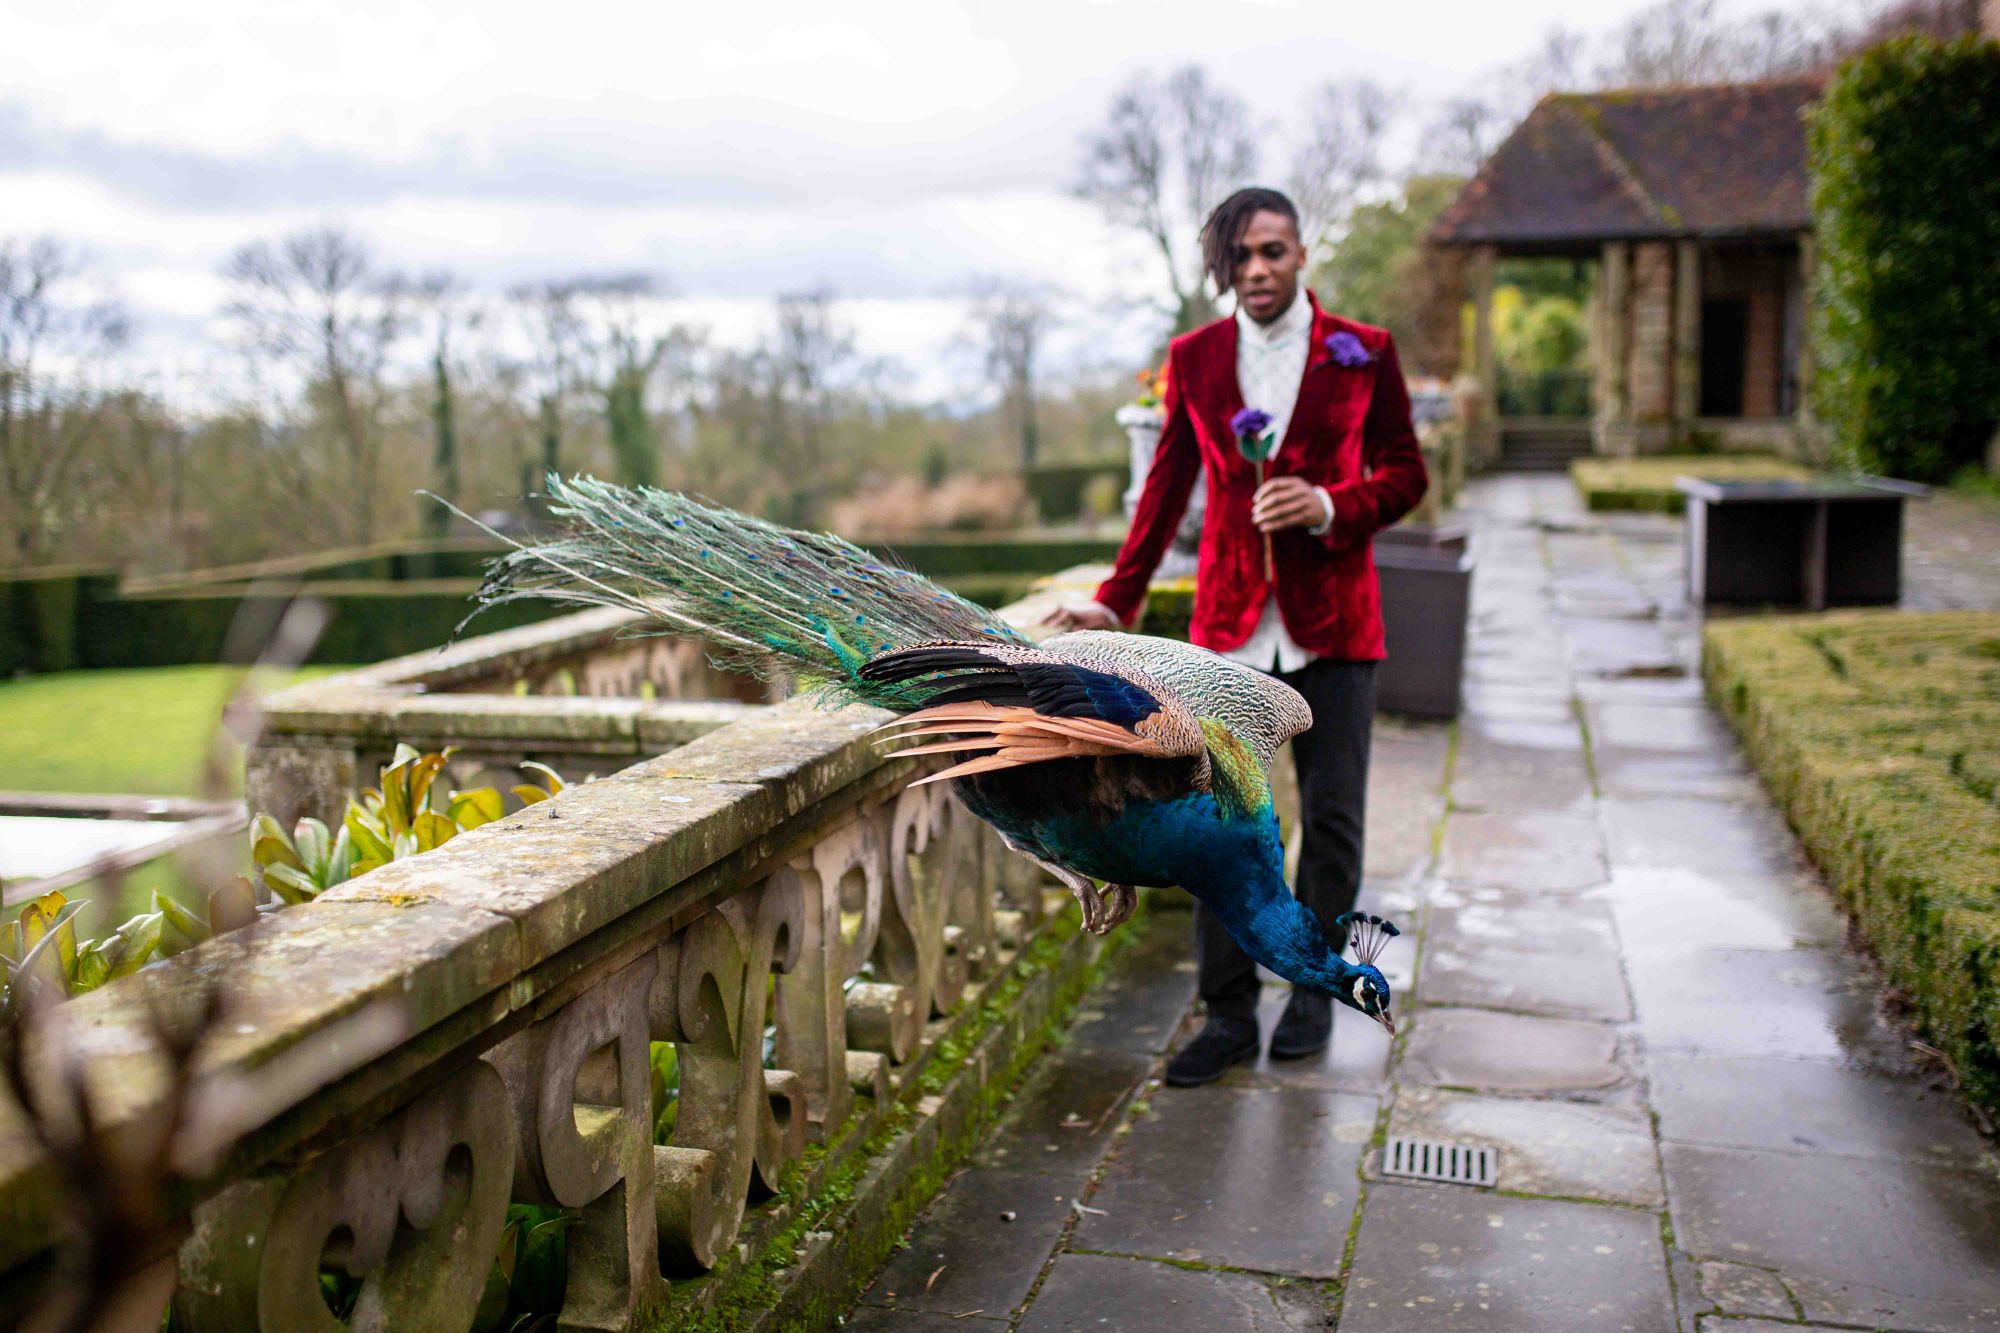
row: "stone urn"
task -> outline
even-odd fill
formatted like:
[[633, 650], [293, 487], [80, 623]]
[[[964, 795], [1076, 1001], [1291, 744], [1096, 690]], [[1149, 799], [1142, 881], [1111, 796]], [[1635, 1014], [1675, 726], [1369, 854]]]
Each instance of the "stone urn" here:
[[[1114, 418], [1127, 434], [1130, 452], [1130, 480], [1122, 498], [1128, 522], [1134, 513], [1147, 476], [1153, 464], [1164, 423], [1163, 409], [1134, 403], [1120, 408]], [[1187, 509], [1176, 533], [1153, 577], [1153, 583], [1193, 577], [1196, 572], [1206, 493], [1205, 475], [1198, 475], [1190, 494]]]

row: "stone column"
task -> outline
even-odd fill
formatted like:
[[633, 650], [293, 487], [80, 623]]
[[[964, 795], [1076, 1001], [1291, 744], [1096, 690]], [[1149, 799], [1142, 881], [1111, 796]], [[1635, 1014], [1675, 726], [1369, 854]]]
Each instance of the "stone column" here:
[[1633, 245], [1630, 302], [1630, 352], [1627, 384], [1630, 428], [1625, 452], [1658, 452], [1668, 444], [1673, 404], [1673, 246], [1667, 242], [1641, 242]]
[[1675, 255], [1673, 357], [1673, 433], [1676, 441], [1686, 442], [1700, 410], [1701, 251], [1698, 241], [1687, 239], [1677, 243]]
[[1802, 426], [1812, 418], [1814, 402], [1813, 390], [1816, 371], [1813, 319], [1816, 283], [1816, 239], [1809, 231], [1799, 238], [1800, 327], [1797, 355], [1794, 414]]
[[1597, 412], [1595, 449], [1600, 453], [1612, 453], [1611, 439], [1628, 420], [1627, 369], [1630, 345], [1629, 308], [1629, 247], [1620, 241], [1604, 244], [1599, 267], [1597, 337], [1593, 355]]

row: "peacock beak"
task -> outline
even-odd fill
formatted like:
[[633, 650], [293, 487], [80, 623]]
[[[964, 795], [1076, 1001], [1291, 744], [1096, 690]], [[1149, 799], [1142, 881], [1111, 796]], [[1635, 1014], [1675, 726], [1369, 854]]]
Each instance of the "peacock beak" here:
[[1380, 1010], [1376, 1016], [1381, 1024], [1392, 1038], [1395, 1034], [1395, 1023], [1392, 1013], [1385, 1008]]

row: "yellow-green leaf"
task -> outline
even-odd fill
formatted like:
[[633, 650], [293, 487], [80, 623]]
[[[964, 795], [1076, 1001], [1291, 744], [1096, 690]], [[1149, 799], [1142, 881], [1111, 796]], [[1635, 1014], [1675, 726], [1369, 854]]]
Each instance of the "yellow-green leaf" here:
[[535, 761], [525, 761], [519, 766], [525, 771], [539, 772], [546, 780], [545, 784], [550, 795], [559, 795], [565, 788], [565, 783], [559, 773], [548, 765]]
[[414, 834], [419, 852], [433, 850], [458, 834], [459, 828], [447, 818], [429, 810], [418, 812], [415, 823]]
[[264, 868], [264, 877], [266, 885], [289, 905], [297, 905], [309, 901], [318, 894], [318, 889], [304, 873], [287, 865], [271, 865]]
[[440, 753], [431, 753], [423, 756], [412, 766], [409, 777], [412, 812], [420, 811], [431, 808], [429, 800], [434, 781], [446, 765], [446, 757]]
[[360, 809], [350, 805], [343, 825], [352, 838], [357, 858], [385, 862], [392, 858], [387, 830]]
[[499, 791], [490, 787], [455, 793], [448, 805], [448, 817], [467, 830], [501, 819], [504, 813], [504, 801]]
[[161, 943], [165, 921], [163, 914], [155, 912], [137, 916], [121, 925], [111, 938], [98, 947], [109, 966], [109, 980], [128, 975], [149, 961]]
[[163, 936], [162, 952], [173, 953], [206, 939], [212, 934], [209, 927], [180, 903], [156, 890], [152, 896], [153, 906], [160, 914], [169, 933]]
[[524, 806], [529, 806], [550, 799], [550, 794], [539, 787], [527, 785], [518, 785], [512, 788], [513, 794], [522, 801]]

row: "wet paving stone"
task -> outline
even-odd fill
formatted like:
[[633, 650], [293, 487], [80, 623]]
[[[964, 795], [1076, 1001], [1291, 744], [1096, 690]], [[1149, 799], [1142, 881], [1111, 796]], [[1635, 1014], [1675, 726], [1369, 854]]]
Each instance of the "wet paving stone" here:
[[1594, 1023], [1475, 1010], [1426, 1007], [1418, 1016], [1400, 1065], [1400, 1078], [1406, 1083], [1508, 1092], [1589, 1090], [1611, 1086], [1626, 1076], [1617, 1059], [1617, 1038], [1614, 1029]]
[[1057, 1259], [1040, 1294], [1020, 1325], [1021, 1333], [1074, 1333], [1078, 1330], [1144, 1330], [1148, 1333], [1299, 1333], [1328, 1327], [1322, 1294], [1310, 1285], [1279, 1286], [1245, 1274], [1191, 1270], [1144, 1260], [1068, 1252]]
[[1992, 1161], [1991, 1151], [1966, 1117], [1957, 1095], [1907, 1075], [1901, 1077], [1871, 1069], [1821, 1062], [1752, 1058], [1716, 1058], [1655, 1055], [1650, 1062], [1650, 1088], [1662, 1139], [1713, 1146], [1819, 1153], [1971, 1166]]
[[[1257, 1012], [1264, 1048], [1256, 1060], [1233, 1068], [1217, 1086], [1248, 1088], [1296, 1088], [1327, 1092], [1340, 1091], [1375, 1096], [1385, 1087], [1392, 1040], [1379, 1024], [1344, 1006], [1335, 1005], [1333, 1037], [1324, 1053], [1300, 1059], [1271, 1059], [1268, 1053], [1269, 1040], [1289, 999], [1289, 987], [1268, 984], [1264, 989]], [[1389, 974], [1399, 1013], [1408, 1000], [1402, 978]]]
[[1193, 913], [1155, 910], [1147, 914], [1144, 937], [1117, 956], [1107, 974], [1086, 998], [1070, 1029], [1069, 1045], [1156, 1055], [1166, 1050], [1195, 996], [1195, 972], [1179, 966], [1192, 957]]
[[1285, 1088], [1211, 1088], [1160, 1089], [1150, 1095], [1150, 1111], [1136, 1117], [1089, 1203], [1096, 1211], [1084, 1214], [1074, 1234], [1073, 1247], [1319, 1278], [1337, 1276], [1357, 1194], [1356, 1170], [1376, 1122], [1377, 1104], [1372, 1098]]
[[862, 1306], [851, 1312], [841, 1327], [844, 1333], [977, 1333], [997, 1327], [1004, 1330], [1007, 1326], [1007, 1319], [990, 1317], [983, 1314], [944, 1315]]
[[1625, 955], [1635, 960], [1673, 960], [1713, 947], [1780, 951], [1812, 946], [1839, 946], [1846, 936], [1845, 922], [1829, 895], [1806, 876], [1775, 878], [1728, 875], [1675, 867], [1614, 867], [1610, 881], [1593, 895], [1611, 905]]
[[1600, 802], [1614, 866], [1664, 866], [1749, 875], [1787, 875], [1803, 867], [1802, 855], [1784, 821], [1761, 800], [1743, 802], [1666, 798], [1607, 798]]
[[1740, 760], [1726, 754], [1624, 749], [1615, 747], [1594, 747], [1592, 753], [1599, 788], [1604, 796], [1616, 799], [1644, 799], [1658, 797], [1689, 797], [1718, 802], [1744, 802], [1754, 800], [1759, 792], [1758, 780]]
[[1574, 1102], [1485, 1097], [1437, 1089], [1404, 1088], [1392, 1112], [1389, 1134], [1490, 1146], [1498, 1149], [1498, 1188], [1517, 1193], [1580, 1198], [1656, 1208], [1665, 1202], [1651, 1129], [1644, 1111], [1636, 1106], [1605, 1106]]
[[1628, 1021], [1632, 1016], [1609, 907], [1589, 900], [1553, 905], [1545, 896], [1528, 891], [1454, 886], [1434, 905], [1426, 928], [1422, 984], [1426, 1004], [1481, 1007], [1614, 1022]]
[[1514, 1198], [1461, 1189], [1377, 1185], [1367, 1201], [1339, 1326], [1342, 1333], [1543, 1333], [1555, 1330], [1619, 1330], [1623, 1333], [1670, 1333], [1676, 1325], [1658, 1219], [1655, 1213], [1596, 1205]]
[[1439, 872], [1444, 878], [1466, 882], [1560, 890], [1582, 889], [1603, 881], [1607, 872], [1603, 843], [1595, 820], [1585, 816], [1518, 811], [1506, 812], [1462, 811], [1447, 821]]
[[1677, 1243], [1699, 1259], [1726, 1259], [1781, 1272], [1809, 1320], [1911, 1330], [1963, 1330], [2000, 1328], [2000, 1183], [1987, 1174], [1848, 1157], [1706, 1148], [1668, 1143], [1664, 1156]]
[[1776, 951], [1708, 948], [1668, 958], [1642, 957], [1632, 960], [1631, 976], [1640, 1027], [1650, 1053], [1690, 1053], [1834, 1061], [1856, 1058], [1878, 1047], [1887, 1038], [1877, 1016], [1871, 985], [1852, 957], [1819, 950]]
[[1080, 1189], [1088, 1184], [1089, 1172], [1082, 1169], [1070, 1174], [973, 1168], [960, 1174], [912, 1229], [906, 1247], [895, 1255], [863, 1296], [864, 1303], [954, 1315], [976, 1310], [1003, 1318], [1027, 1297], [1041, 1269], [1059, 1241]]
[[1797, 1313], [1786, 1287], [1777, 1276], [1767, 1271], [1741, 1264], [1722, 1262], [1703, 1262], [1698, 1267], [1698, 1278], [1702, 1296], [1725, 1313], [1788, 1319]]
[[1697, 1333], [1854, 1333], [1853, 1329], [1828, 1325], [1781, 1322], [1761, 1318], [1741, 1319], [1728, 1319], [1712, 1315], [1702, 1315], [1697, 1318]]
[[973, 1154], [973, 1164], [1022, 1170], [1065, 1170], [1077, 1163], [1093, 1166], [1106, 1148], [1118, 1116], [1116, 1108], [1156, 1066], [1153, 1055], [1082, 1047], [1066, 1047], [1043, 1054], [1006, 1118]]
[[1592, 797], [1591, 776], [1582, 752], [1507, 745], [1468, 735], [1462, 742], [1454, 770], [1451, 792], [1454, 805], [1462, 811], [1531, 809], [1552, 813], [1586, 814]]
[[1617, 749], [1707, 754], [1730, 749], [1733, 737], [1729, 730], [1704, 704], [1645, 704], [1625, 702], [1591, 702], [1584, 705], [1594, 747]]

